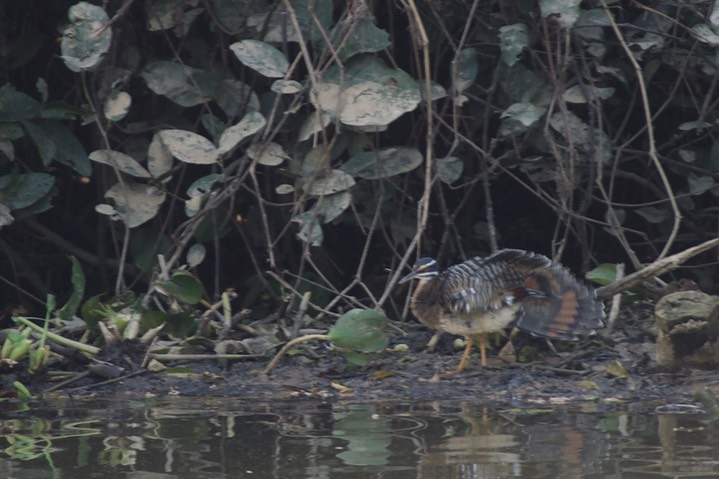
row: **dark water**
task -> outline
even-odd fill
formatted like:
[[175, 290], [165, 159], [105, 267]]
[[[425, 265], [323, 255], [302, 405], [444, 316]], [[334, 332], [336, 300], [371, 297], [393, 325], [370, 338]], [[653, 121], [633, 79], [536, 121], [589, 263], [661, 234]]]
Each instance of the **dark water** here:
[[458, 403], [388, 404], [329, 403], [304, 401], [267, 404], [233, 400], [187, 400], [155, 401], [63, 402], [32, 404], [24, 411], [18, 403], [0, 403], [0, 478], [132, 478], [136, 479], [191, 478], [627, 478], [719, 478], [719, 422], [702, 415], [659, 414], [648, 408], [644, 414], [623, 412], [596, 412], [591, 405], [542, 409], [505, 409]]

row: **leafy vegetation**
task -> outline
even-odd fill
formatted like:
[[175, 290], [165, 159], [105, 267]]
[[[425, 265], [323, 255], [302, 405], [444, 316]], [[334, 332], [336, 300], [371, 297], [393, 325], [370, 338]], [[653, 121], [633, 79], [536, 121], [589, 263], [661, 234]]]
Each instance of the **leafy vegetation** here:
[[[163, 326], [177, 335], [225, 335], [238, 324], [271, 318], [286, 339], [354, 307], [382, 310], [395, 319], [406, 314], [406, 296], [392, 288], [408, 259], [419, 252], [435, 255], [444, 263], [507, 246], [543, 252], [585, 271], [599, 262], [629, 262], [631, 270], [716, 236], [719, 153], [716, 140], [719, 9], [712, 1], [639, 3], [602, 0], [491, 2], [291, 0], [191, 0], [87, 2], [32, 0], [2, 3], [0, 72], [0, 275], [6, 285], [0, 293], [5, 315], [46, 312], [44, 297], [53, 292], [67, 303], [53, 315], [51, 328], [78, 318], [95, 329], [82, 340], [95, 341], [109, 316], [118, 328], [104, 337], [136, 337]], [[707, 290], [716, 279], [711, 267], [687, 271]], [[30, 333], [7, 334], [15, 355]], [[222, 294], [231, 290], [234, 300], [220, 307]], [[296, 314], [308, 291], [307, 314]], [[705, 253], [694, 265], [714, 260]]]

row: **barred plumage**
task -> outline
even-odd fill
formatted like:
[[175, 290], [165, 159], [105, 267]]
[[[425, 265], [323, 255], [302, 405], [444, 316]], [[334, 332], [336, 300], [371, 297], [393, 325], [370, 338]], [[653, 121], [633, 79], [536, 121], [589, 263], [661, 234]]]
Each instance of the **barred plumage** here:
[[411, 310], [420, 322], [435, 329], [467, 337], [468, 346], [456, 372], [464, 368], [469, 353], [472, 335], [479, 335], [482, 364], [486, 363], [483, 334], [503, 330], [513, 326], [532, 334], [553, 339], [573, 339], [578, 335], [590, 335], [603, 326], [604, 312], [602, 302], [597, 300], [593, 289], [579, 283], [566, 268], [543, 255], [516, 249], [504, 249], [486, 258], [473, 258], [440, 272], [436, 261], [430, 258], [420, 258], [415, 264], [411, 273], [403, 278], [400, 283], [413, 279], [420, 280], [411, 300]]

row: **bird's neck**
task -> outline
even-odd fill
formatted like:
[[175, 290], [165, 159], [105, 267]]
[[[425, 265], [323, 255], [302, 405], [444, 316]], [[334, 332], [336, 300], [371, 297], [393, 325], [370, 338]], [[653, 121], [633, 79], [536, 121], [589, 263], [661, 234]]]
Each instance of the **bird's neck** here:
[[438, 321], [442, 314], [442, 307], [439, 300], [439, 293], [440, 281], [436, 278], [420, 281], [412, 297], [410, 308], [415, 317], [422, 323], [428, 326], [436, 329], [438, 326]]

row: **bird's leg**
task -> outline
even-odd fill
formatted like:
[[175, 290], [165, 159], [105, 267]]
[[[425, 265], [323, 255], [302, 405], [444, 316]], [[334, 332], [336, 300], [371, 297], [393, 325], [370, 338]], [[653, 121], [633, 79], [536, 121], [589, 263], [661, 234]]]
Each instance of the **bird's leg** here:
[[466, 339], [466, 343], [465, 350], [463, 354], [460, 362], [457, 368], [454, 372], [454, 374], [461, 372], [465, 368], [470, 356], [471, 351], [473, 343], [472, 339], [469, 335]]
[[479, 343], [481, 362], [482, 367], [486, 367], [487, 366], [486, 359], [486, 351], [485, 338], [484, 333], [480, 333], [479, 336]]

